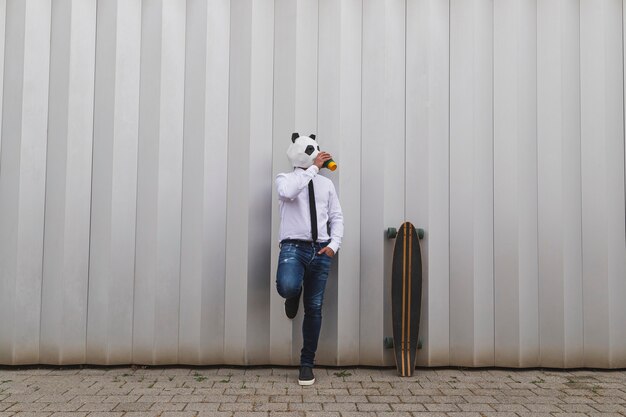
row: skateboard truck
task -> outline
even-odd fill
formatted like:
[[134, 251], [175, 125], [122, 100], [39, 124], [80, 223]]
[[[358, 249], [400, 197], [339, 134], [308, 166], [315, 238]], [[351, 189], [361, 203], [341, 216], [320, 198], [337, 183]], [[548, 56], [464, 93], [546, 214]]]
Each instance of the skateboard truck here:
[[[383, 341], [383, 345], [385, 349], [392, 349], [394, 346], [394, 341], [393, 337], [389, 336], [385, 336]], [[420, 350], [422, 349], [422, 342], [423, 341], [419, 340], [418, 341], [417, 349]]]
[[[386, 232], [387, 238], [389, 239], [393, 239], [397, 237], [397, 229], [393, 227], [389, 227]], [[416, 230], [418, 237], [420, 240], [424, 238], [425, 234], [425, 230], [421, 228], [416, 229]]]
[[392, 349], [394, 346], [394, 342], [393, 337], [389, 336], [385, 336], [383, 341], [383, 345], [385, 349]]

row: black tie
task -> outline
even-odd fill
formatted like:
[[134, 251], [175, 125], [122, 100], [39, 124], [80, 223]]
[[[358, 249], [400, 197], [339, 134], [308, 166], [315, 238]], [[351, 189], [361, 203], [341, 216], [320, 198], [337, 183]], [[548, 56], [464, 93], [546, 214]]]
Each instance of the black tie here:
[[315, 202], [315, 196], [313, 184], [313, 179], [308, 183], [309, 199], [310, 212], [311, 222], [311, 230], [312, 238], [313, 242], [316, 242], [318, 237], [317, 222], [317, 216]]

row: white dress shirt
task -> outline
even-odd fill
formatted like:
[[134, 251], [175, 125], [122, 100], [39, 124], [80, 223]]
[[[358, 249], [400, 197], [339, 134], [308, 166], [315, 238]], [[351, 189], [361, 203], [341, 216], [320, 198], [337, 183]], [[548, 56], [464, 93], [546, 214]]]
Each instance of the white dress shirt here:
[[[331, 180], [318, 174], [319, 170], [317, 166], [313, 165], [305, 170], [297, 168], [292, 172], [279, 174], [276, 178], [276, 184], [279, 200], [279, 206], [281, 219], [279, 236], [281, 241], [287, 239], [294, 239], [312, 241], [309, 201], [308, 183], [312, 178], [314, 188], [318, 227], [318, 242], [330, 241], [328, 246], [336, 253], [341, 245], [344, 229], [342, 211], [334, 185]], [[330, 237], [327, 230], [327, 224], [330, 224]]]

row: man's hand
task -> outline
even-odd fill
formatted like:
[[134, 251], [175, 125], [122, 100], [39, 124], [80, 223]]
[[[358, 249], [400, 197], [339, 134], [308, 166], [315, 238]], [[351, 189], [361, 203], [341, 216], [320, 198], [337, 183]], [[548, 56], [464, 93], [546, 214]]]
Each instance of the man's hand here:
[[318, 253], [318, 255], [326, 254], [328, 256], [332, 258], [334, 255], [335, 254], [333, 250], [327, 246], [325, 247], [323, 247]]
[[324, 163], [332, 158], [330, 154], [326, 152], [322, 151], [320, 152], [319, 152], [314, 161], [314, 164], [320, 169], [323, 167]]

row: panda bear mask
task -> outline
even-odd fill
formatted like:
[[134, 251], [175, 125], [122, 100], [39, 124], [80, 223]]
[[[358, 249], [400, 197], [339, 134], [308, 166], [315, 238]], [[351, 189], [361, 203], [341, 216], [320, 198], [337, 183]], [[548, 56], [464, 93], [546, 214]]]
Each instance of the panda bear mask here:
[[319, 146], [315, 139], [315, 135], [305, 136], [301, 136], [297, 133], [292, 133], [292, 142], [287, 151], [287, 155], [293, 167], [306, 169], [313, 165], [315, 159], [320, 151]]

